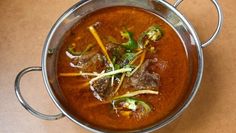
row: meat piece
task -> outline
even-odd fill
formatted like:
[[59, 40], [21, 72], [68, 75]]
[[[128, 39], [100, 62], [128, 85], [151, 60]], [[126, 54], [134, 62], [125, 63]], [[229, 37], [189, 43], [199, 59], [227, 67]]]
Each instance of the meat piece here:
[[121, 44], [112, 43], [107, 43], [106, 46], [106, 50], [109, 51], [114, 51], [112, 50], [116, 48]]
[[147, 59], [149, 60], [146, 60], [138, 70], [138, 71], [134, 73], [134, 74], [129, 80], [130, 85], [137, 89], [149, 89], [154, 90], [158, 88], [160, 83], [160, 78], [159, 74], [158, 74], [154, 72], [150, 73], [147, 69], [147, 67], [151, 64], [149, 63], [153, 63], [157, 62], [157, 59], [152, 59], [154, 60]]
[[122, 58], [122, 55], [125, 54], [125, 49], [121, 44], [109, 43], [107, 45], [106, 43], [106, 48], [110, 56], [111, 54], [111, 57], [115, 57], [114, 56], [118, 59], [118, 58]]
[[93, 82], [91, 86], [90, 87], [90, 88], [93, 92], [94, 96], [98, 99], [102, 101], [102, 100], [106, 99], [111, 96], [112, 92], [111, 82], [111, 78], [107, 77], [105, 77], [100, 79], [99, 79]]
[[149, 66], [148, 69], [148, 70], [153, 71], [157, 70], [161, 73], [167, 70], [168, 66], [168, 61], [165, 61], [161, 59], [158, 59], [157, 63], [154, 64]]
[[159, 60], [157, 64], [158, 67], [161, 71], [165, 71], [168, 65], [168, 62], [167, 61]]
[[98, 72], [102, 71], [102, 69], [104, 65], [104, 60], [103, 56], [99, 53], [95, 52], [90, 52], [87, 54], [83, 54], [85, 55], [80, 56], [72, 61], [71, 64], [72, 67], [75, 67], [80, 68], [81, 71], [90, 72], [96, 72], [94, 71]]

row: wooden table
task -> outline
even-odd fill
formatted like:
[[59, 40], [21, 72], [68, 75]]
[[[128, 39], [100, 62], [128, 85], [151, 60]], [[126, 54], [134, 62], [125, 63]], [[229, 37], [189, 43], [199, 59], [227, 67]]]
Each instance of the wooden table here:
[[[67, 9], [78, 1], [76, 0], [42, 0], [38, 1], [34, 0], [1, 0], [0, 3], [0, 90], [0, 132], [3, 133], [56, 133], [76, 133], [80, 132], [85, 133], [88, 131], [80, 127], [66, 118], [55, 121], [46, 121], [36, 118], [28, 113], [20, 104], [17, 100], [14, 91], [14, 81], [17, 73], [24, 68], [30, 66], [40, 66], [42, 48], [45, 39], [50, 29], [59, 16]], [[205, 61], [204, 74], [199, 92], [189, 107], [180, 118], [171, 124], [158, 131], [158, 133], [236, 133], [236, 54], [236, 15], [235, 0], [223, 0], [219, 2], [223, 9], [225, 19], [223, 28], [219, 37], [208, 47], [204, 49], [204, 55]], [[206, 40], [213, 31], [216, 25], [216, 12], [214, 7], [210, 1], [204, 0], [185, 0], [178, 9], [193, 23], [202, 41]], [[31, 73], [24, 77], [22, 83], [22, 92], [27, 101], [35, 108], [40, 111], [48, 114], [52, 114], [58, 112], [48, 95], [44, 86], [41, 74], [40, 72], [37, 73]]]

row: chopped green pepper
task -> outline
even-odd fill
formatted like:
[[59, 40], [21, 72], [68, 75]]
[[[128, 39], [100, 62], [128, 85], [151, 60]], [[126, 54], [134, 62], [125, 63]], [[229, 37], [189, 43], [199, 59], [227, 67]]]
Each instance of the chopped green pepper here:
[[154, 26], [149, 27], [147, 33], [146, 34], [149, 40], [150, 39], [151, 41], [155, 41], [154, 42], [158, 40], [162, 37], [163, 33], [159, 26], [158, 25], [154, 25]]
[[124, 43], [121, 44], [128, 50], [133, 50], [137, 48], [138, 48], [138, 46], [136, 42], [133, 37], [133, 33], [128, 31], [124, 31], [120, 33], [122, 34], [121, 35], [124, 39], [128, 39], [128, 42]]
[[132, 111], [134, 113], [139, 116], [143, 116], [149, 113], [150, 111], [151, 113], [151, 109], [150, 105], [145, 102], [141, 100], [135, 99], [136, 98], [123, 97], [125, 98], [116, 99], [112, 101], [113, 109], [114, 109], [118, 112], [121, 111], [126, 111], [127, 109]]
[[70, 47], [69, 45], [68, 52], [71, 53], [73, 55], [77, 56], [81, 55], [82, 52], [75, 51], [76, 44], [74, 43], [72, 43]]
[[[148, 45], [149, 41], [151, 41], [155, 42], [159, 40], [163, 35], [163, 32], [159, 25], [154, 25], [150, 27], [148, 29], [142, 33], [138, 39], [137, 44], [138, 42], [139, 47], [143, 48], [147, 47], [145, 46]], [[144, 39], [146, 36], [147, 38], [147, 39], [143, 45]]]
[[79, 56], [84, 54], [88, 51], [92, 49], [93, 45], [94, 44], [88, 44], [84, 51], [80, 52], [81, 51], [75, 51], [76, 44], [75, 43], [71, 43], [73, 44], [68, 48], [68, 52], [72, 54], [73, 55]]

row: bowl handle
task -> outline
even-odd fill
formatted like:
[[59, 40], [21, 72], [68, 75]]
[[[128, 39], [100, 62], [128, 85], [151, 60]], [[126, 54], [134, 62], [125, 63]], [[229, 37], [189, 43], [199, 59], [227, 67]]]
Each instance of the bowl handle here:
[[[203, 48], [207, 46], [217, 37], [221, 30], [223, 22], [223, 14], [221, 8], [218, 3], [218, 0], [211, 0], [215, 7], [217, 11], [218, 17], [218, 22], [217, 27], [214, 33], [206, 42], [202, 43], [202, 46], [201, 47]], [[173, 6], [176, 8], [181, 4], [182, 1], [183, 3], [183, 0], [176, 0], [176, 1]]]
[[60, 113], [56, 115], [49, 115], [43, 114], [39, 112], [34, 109], [26, 102], [21, 94], [20, 87], [20, 81], [23, 76], [24, 75], [28, 73], [28, 72], [35, 71], [40, 71], [43, 69], [40, 67], [29, 67], [24, 69], [20, 72], [19, 72], [15, 80], [15, 92], [18, 99], [22, 106], [29, 112], [33, 115], [41, 119], [48, 120], [56, 120], [61, 118], [65, 116], [64, 115], [63, 113]]

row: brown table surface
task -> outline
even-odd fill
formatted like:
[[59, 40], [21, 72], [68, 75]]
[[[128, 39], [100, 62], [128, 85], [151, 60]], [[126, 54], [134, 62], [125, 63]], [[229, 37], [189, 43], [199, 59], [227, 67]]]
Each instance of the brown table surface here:
[[[79, 0], [76, 0], [11, 0], [0, 0], [0, 133], [16, 133], [20, 132], [25, 133], [43, 133], [41, 132], [49, 133], [53, 132], [60, 133], [66, 132], [73, 133], [81, 132], [86, 133], [87, 131], [66, 118], [55, 121], [47, 121], [36, 118], [27, 112], [20, 104], [17, 100], [14, 91], [14, 81], [18, 72], [24, 68], [30, 66], [40, 66], [42, 48], [45, 39], [51, 27], [60, 15], [71, 6]], [[236, 80], [236, 44], [236, 19], [235, 15], [236, 13], [235, 0], [223, 0], [219, 2], [222, 7], [225, 16], [223, 29], [219, 37], [208, 47], [203, 49], [205, 62], [203, 79], [198, 93], [188, 109], [184, 112], [182, 116], [169, 125], [158, 131], [160, 133], [236, 133]], [[216, 24], [217, 17], [215, 9], [210, 0], [185, 0], [179, 9], [192, 23], [200, 36], [201, 40], [206, 40], [209, 35], [214, 31]], [[26, 75], [23, 79], [22, 84], [22, 92], [27, 101], [35, 108], [43, 113], [52, 114], [59, 112], [49, 97], [44, 86], [40, 71]]]

